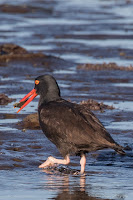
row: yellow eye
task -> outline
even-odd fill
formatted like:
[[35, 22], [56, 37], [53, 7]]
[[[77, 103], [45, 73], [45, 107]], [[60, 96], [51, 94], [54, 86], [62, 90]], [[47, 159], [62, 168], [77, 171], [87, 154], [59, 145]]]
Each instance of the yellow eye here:
[[40, 81], [39, 80], [35, 80], [35, 84], [38, 85]]

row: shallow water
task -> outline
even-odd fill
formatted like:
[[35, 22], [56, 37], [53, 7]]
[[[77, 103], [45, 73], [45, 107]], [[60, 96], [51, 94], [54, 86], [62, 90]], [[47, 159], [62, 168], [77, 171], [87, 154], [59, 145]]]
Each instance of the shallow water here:
[[12, 2], [8, 0], [4, 3], [11, 5], [17, 5], [25, 7], [26, 11], [19, 14], [19, 9], [13, 12], [10, 8], [8, 12], [1, 12], [0, 15], [2, 21], [0, 29], [0, 42], [12, 42], [21, 45], [29, 50], [36, 51], [41, 51], [47, 54], [54, 55], [80, 63], [93, 62], [115, 62], [122, 65], [128, 65], [132, 64], [132, 48], [133, 44], [132, 35], [132, 21], [133, 15], [132, 11], [133, 1], [123, 1], [119, 0], [105, 1], [100, 0], [88, 1], [82, 0], [62, 1], [58, 0], [54, 1], [25, 1], [18, 1]]
[[114, 62], [120, 65], [132, 65], [133, 61], [132, 52], [132, 36], [133, 2], [121, 1], [109, 1], [95, 0], [90, 2], [86, 0], [57, 1], [16, 1], [12, 2], [8, 0], [0, 2], [0, 4], [6, 3], [12, 5], [25, 5], [27, 11], [23, 13], [18, 9], [14, 12], [1, 10], [0, 15], [1, 20], [0, 33], [0, 43], [11, 42], [24, 47], [28, 50], [58, 56], [67, 60], [65, 62], [72, 61], [67, 68], [63, 66], [50, 69], [40, 66], [34, 67], [30, 64], [26, 65], [22, 63], [14, 63], [0, 67], [0, 93], [5, 93], [11, 98], [15, 98], [14, 102], [0, 107], [0, 200], [19, 199], [73, 199], [87, 199], [95, 200], [95, 197], [102, 199], [129, 200], [133, 200], [133, 154], [131, 150], [128, 151], [126, 156], [115, 155], [113, 150], [106, 150], [87, 155], [86, 176], [73, 175], [73, 170], [80, 170], [79, 157], [71, 157], [72, 165], [64, 168], [59, 167], [53, 170], [42, 170], [38, 169], [38, 165], [46, 159], [50, 155], [60, 158], [60, 155], [55, 147], [44, 136], [41, 130], [22, 130], [16, 123], [20, 121], [28, 114], [37, 111], [38, 97], [18, 115], [12, 105], [18, 101], [33, 88], [33, 80], [36, 76], [46, 72], [52, 73], [56, 78], [61, 88], [62, 96], [73, 101], [79, 102], [91, 98], [115, 107], [115, 110], [107, 110], [103, 113], [95, 112], [115, 140], [122, 145], [133, 148], [132, 138], [133, 138], [132, 130], [133, 112], [132, 106], [133, 92], [133, 72], [119, 71], [91, 71], [77, 70], [74, 63], [91, 63]]

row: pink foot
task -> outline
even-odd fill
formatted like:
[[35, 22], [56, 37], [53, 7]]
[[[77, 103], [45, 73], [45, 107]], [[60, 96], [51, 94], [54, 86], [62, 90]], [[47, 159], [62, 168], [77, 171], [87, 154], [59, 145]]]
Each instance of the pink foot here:
[[70, 160], [69, 155], [66, 155], [65, 159], [57, 159], [51, 156], [49, 157], [48, 158], [45, 162], [40, 165], [39, 168], [46, 168], [50, 166], [54, 166], [54, 164], [62, 164], [66, 165], [70, 163]]
[[51, 157], [48, 157], [48, 158], [45, 162], [40, 165], [39, 164], [39, 168], [45, 168], [49, 167], [54, 166], [54, 161], [53, 163]]

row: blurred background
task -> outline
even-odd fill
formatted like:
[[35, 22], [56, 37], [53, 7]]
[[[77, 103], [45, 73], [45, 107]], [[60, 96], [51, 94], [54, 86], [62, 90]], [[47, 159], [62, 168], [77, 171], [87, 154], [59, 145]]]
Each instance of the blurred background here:
[[[32, 200], [36, 199], [41, 200], [49, 199], [64, 200], [78, 200], [82, 199], [89, 200], [133, 200], [133, 155], [132, 151], [133, 145], [133, 101], [133, 4], [133, 0], [13, 0], [0, 0], [0, 181], [0, 200], [11, 200]], [[99, 108], [93, 110], [115, 140], [125, 147], [127, 155], [123, 157], [117, 155], [111, 150], [101, 151], [87, 155], [86, 176], [73, 176], [73, 170], [80, 170], [78, 157], [72, 157], [72, 164], [66, 168], [62, 166], [53, 170], [42, 170], [38, 169], [38, 165], [50, 155], [60, 158], [60, 155], [54, 145], [50, 143], [38, 127], [34, 128], [28, 125], [26, 128], [20, 125], [27, 115], [37, 112], [38, 98], [23, 110], [20, 114], [16, 114], [17, 109], [13, 108], [14, 103], [17, 102], [31, 90], [34, 86], [34, 80], [37, 76], [46, 73], [51, 73], [57, 80], [61, 89], [61, 93], [63, 97], [77, 103], [91, 99], [95, 100], [94, 106]]]

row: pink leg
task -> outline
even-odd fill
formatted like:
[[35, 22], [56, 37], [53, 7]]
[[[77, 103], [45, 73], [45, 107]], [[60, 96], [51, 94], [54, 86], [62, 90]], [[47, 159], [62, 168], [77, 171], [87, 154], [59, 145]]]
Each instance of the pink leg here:
[[80, 174], [83, 174], [85, 170], [86, 160], [86, 156], [87, 155], [83, 154], [82, 153], [80, 163], [81, 167]]
[[55, 164], [62, 164], [66, 165], [70, 163], [70, 160], [69, 155], [66, 155], [65, 159], [57, 159], [51, 156], [49, 157], [48, 158], [45, 162], [40, 165], [39, 168], [45, 168], [51, 166], [53, 166]]

